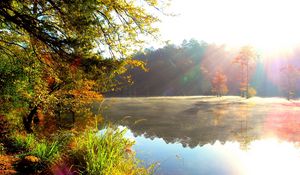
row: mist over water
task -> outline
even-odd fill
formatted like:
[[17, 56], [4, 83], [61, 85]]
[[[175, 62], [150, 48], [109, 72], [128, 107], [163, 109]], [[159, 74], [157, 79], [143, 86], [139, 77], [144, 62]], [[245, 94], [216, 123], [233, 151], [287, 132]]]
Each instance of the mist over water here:
[[160, 163], [155, 173], [160, 174], [233, 174], [271, 174], [297, 174], [297, 162], [300, 162], [299, 141], [300, 129], [300, 120], [297, 116], [300, 109], [300, 103], [297, 101], [290, 102], [284, 99], [278, 98], [254, 98], [246, 100], [239, 97], [224, 97], [220, 98], [201, 96], [194, 96], [192, 97], [165, 97], [133, 98], [109, 98], [104, 102], [105, 110], [103, 111], [105, 119], [110, 122], [128, 128], [127, 137], [135, 140], [137, 145], [133, 146], [138, 158], [144, 160], [144, 164], [149, 164], [155, 162]]

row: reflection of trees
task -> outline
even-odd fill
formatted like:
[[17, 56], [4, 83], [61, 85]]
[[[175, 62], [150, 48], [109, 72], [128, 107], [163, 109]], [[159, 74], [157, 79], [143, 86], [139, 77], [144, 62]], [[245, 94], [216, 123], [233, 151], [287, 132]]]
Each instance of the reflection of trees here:
[[[163, 138], [166, 143], [172, 143], [179, 142], [185, 147], [187, 146], [191, 148], [209, 143], [213, 144], [217, 140], [224, 144], [227, 141], [238, 141], [245, 144], [248, 138], [249, 143], [256, 133], [248, 131], [253, 127], [248, 127], [254, 124], [251, 119], [248, 121], [249, 118], [253, 118], [253, 114], [251, 109], [255, 106], [254, 104], [250, 105], [246, 102], [239, 101], [235, 99], [229, 102], [228, 98], [222, 98], [216, 101], [205, 101], [199, 100], [190, 105], [182, 111], [172, 104], [167, 104], [170, 102], [159, 103], [159, 99], [155, 100], [147, 101], [147, 105], [151, 102], [151, 107], [141, 104], [141, 101], [133, 102], [130, 104], [126, 102], [127, 106], [124, 106], [125, 102], [119, 106], [115, 104], [113, 105], [111, 110], [107, 111], [105, 116], [109, 116], [109, 120], [113, 122], [127, 127], [136, 135], [143, 135], [147, 138], [153, 139], [156, 137]], [[180, 100], [175, 103], [181, 103]], [[214, 99], [205, 97], [207, 99]], [[182, 104], [186, 103], [184, 100]]]
[[240, 129], [239, 129], [233, 133], [236, 139], [240, 144], [241, 149], [247, 150], [249, 145], [255, 138], [256, 137], [248, 133], [249, 129], [251, 130], [251, 127], [249, 127], [248, 120], [251, 116], [252, 116], [250, 112], [251, 110], [255, 105], [256, 104], [247, 103], [249, 104], [239, 106], [238, 110], [236, 110], [236, 114], [240, 119]]
[[220, 125], [218, 124], [222, 123], [223, 118], [228, 112], [228, 106], [229, 108], [228, 104], [224, 104], [224, 105], [217, 107], [213, 109], [212, 110], [213, 115], [212, 120], [212, 124], [215, 126]]
[[266, 117], [264, 124], [264, 132], [268, 134], [275, 135], [281, 139], [284, 139], [289, 141], [298, 142], [300, 141], [300, 125], [299, 110], [300, 105], [296, 103], [294, 105], [293, 103], [284, 108], [282, 107], [275, 110], [269, 112]]

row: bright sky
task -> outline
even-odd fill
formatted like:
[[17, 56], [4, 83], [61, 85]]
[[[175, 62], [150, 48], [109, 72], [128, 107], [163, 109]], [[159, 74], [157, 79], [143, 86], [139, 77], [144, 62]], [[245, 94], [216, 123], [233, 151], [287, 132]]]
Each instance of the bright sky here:
[[194, 38], [198, 40], [203, 40], [210, 43], [222, 44], [226, 44], [230, 46], [237, 47], [244, 45], [249, 44], [259, 49], [269, 52], [280, 49], [288, 49], [300, 43], [300, 0], [172, 0], [172, 5], [170, 9], [173, 12], [179, 14], [179, 16], [173, 17], [165, 17], [160, 27], [163, 39], [172, 41], [173, 43], [180, 44], [184, 38], [185, 39]]

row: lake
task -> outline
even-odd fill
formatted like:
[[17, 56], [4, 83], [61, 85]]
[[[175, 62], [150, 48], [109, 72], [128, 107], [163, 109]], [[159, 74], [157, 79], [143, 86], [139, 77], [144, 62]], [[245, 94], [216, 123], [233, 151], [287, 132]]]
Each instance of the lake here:
[[296, 101], [291, 102], [280, 98], [258, 98], [244, 99], [232, 96], [219, 98], [206, 96], [194, 96], [192, 97], [169, 97], [107, 98], [101, 106], [104, 118], [112, 123], [129, 129], [125, 136], [136, 141], [136, 143], [133, 148], [138, 158], [142, 160], [144, 165], [148, 165], [152, 163], [158, 163], [154, 174], [169, 175], [239, 175], [296, 174], [300, 174], [299, 166], [300, 162], [300, 102]]

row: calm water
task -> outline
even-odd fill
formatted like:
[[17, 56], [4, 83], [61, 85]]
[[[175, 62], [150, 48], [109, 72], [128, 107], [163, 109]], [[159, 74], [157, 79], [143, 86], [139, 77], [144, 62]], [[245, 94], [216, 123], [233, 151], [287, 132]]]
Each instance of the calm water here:
[[217, 98], [211, 97], [157, 97], [155, 98], [109, 98], [104, 103], [105, 108], [103, 112], [106, 119], [115, 124], [128, 128], [127, 137], [135, 140], [137, 145], [133, 146], [138, 158], [142, 159], [146, 165], [152, 163], [158, 163], [156, 174], [171, 175], [188, 175], [211, 174], [215, 175], [248, 174], [260, 174], [264, 175], [271, 174], [300, 174], [300, 102], [289, 102], [283, 99], [275, 98], [270, 98], [266, 99], [256, 98], [246, 100], [236, 97]]

